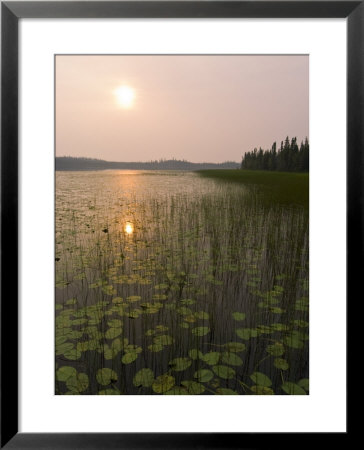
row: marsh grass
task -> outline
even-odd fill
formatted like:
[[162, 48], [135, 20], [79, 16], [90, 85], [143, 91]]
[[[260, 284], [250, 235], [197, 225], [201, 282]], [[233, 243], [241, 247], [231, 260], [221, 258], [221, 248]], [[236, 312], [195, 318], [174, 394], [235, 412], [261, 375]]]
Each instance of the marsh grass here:
[[206, 170], [198, 172], [201, 176], [223, 181], [239, 183], [248, 186], [260, 189], [262, 195], [260, 199], [263, 203], [276, 203], [290, 205], [297, 205], [302, 206], [308, 209], [309, 203], [309, 173], [304, 173], [282, 172], [247, 170], [234, 169], [236, 170]]
[[232, 395], [308, 394], [308, 210], [298, 203], [266, 201], [260, 188], [238, 183], [221, 183], [189, 172], [148, 172], [104, 171], [106, 172], [57, 173], [56, 210], [56, 394], [117, 394], [203, 394]]

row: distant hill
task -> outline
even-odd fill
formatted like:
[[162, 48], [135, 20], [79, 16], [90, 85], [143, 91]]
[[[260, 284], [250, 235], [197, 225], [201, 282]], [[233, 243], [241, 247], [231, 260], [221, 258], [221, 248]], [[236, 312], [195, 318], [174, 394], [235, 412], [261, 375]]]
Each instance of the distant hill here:
[[213, 163], [193, 163], [188, 161], [175, 159], [144, 162], [114, 162], [88, 158], [68, 157], [56, 157], [55, 163], [56, 171], [82, 171], [105, 170], [115, 169], [122, 170], [185, 170], [192, 171], [214, 169], [232, 169], [239, 168], [240, 164], [235, 162]]

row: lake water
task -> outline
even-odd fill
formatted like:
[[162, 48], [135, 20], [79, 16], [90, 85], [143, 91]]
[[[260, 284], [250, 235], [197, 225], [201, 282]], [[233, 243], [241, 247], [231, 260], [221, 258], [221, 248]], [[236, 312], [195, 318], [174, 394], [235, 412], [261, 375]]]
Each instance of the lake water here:
[[101, 171], [97, 172], [56, 172], [56, 394], [224, 394], [229, 395], [308, 394], [308, 213], [305, 208], [284, 204], [263, 202], [259, 187], [215, 181], [192, 172], [156, 171]]

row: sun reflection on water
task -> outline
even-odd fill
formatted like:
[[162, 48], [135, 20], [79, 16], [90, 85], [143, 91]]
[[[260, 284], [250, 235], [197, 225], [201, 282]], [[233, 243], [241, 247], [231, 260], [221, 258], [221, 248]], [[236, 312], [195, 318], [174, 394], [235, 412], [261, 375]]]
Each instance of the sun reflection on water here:
[[134, 229], [134, 227], [132, 223], [131, 222], [127, 222], [125, 225], [124, 230], [127, 235], [131, 235], [133, 233]]

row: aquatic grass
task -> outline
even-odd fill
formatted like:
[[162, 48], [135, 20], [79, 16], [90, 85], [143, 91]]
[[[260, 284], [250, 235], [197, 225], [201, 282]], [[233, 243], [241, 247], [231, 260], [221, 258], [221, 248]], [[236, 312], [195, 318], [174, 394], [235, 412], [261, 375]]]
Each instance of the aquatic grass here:
[[267, 201], [289, 204], [301, 205], [308, 209], [309, 199], [309, 173], [304, 173], [261, 171], [254, 171], [234, 169], [226, 169], [224, 170], [205, 170], [197, 172], [202, 176], [213, 178], [217, 180], [238, 183], [248, 186], [256, 186], [263, 187], [263, 191]]

